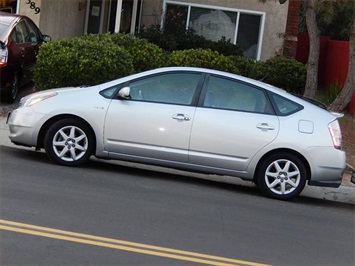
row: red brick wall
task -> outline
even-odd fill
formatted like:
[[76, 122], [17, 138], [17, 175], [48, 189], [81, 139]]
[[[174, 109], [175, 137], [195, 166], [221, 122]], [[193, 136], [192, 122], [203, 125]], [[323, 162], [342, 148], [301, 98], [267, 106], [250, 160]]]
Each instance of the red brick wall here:
[[296, 55], [298, 38], [297, 40], [298, 33], [299, 15], [300, 14], [301, 0], [289, 0], [289, 5], [287, 21], [285, 38], [284, 53], [285, 56], [294, 58]]

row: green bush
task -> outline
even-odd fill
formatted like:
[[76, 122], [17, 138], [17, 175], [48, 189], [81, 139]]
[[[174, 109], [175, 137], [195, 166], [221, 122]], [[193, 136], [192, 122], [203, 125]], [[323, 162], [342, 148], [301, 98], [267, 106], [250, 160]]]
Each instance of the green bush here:
[[37, 90], [41, 90], [56, 87], [76, 86], [85, 85], [95, 85], [101, 83], [131, 74], [134, 70], [133, 65], [132, 58], [128, 52], [123, 48], [116, 45], [106, 36], [100, 36], [104, 38], [96, 36], [86, 36], [83, 38], [76, 38], [50, 42], [41, 46], [37, 62], [34, 69], [34, 80]]
[[[316, 6], [316, 18], [318, 27], [321, 35], [330, 36], [332, 40], [340, 40], [349, 41], [351, 32], [351, 28], [353, 21], [355, 17], [355, 8], [353, 0], [338, 0], [336, 1], [318, 1], [318, 4]], [[306, 17], [306, 2], [303, 2], [301, 6], [299, 24], [299, 32], [307, 32]]]
[[276, 56], [264, 62], [257, 62], [250, 75], [251, 78], [263, 80], [265, 82], [290, 92], [299, 94], [303, 94], [305, 86], [306, 80], [306, 67], [301, 63], [293, 59], [288, 58], [281, 56]]
[[164, 65], [165, 61], [163, 50], [156, 45], [148, 42], [148, 40], [137, 37], [131, 34], [126, 34], [116, 33], [111, 36], [112, 41], [117, 45], [124, 47], [131, 55], [133, 59], [133, 63], [135, 72], [140, 72], [160, 67]]
[[159, 25], [155, 25], [150, 27], [146, 29], [142, 29], [140, 34], [139, 37], [146, 39], [151, 43], [155, 44], [156, 45], [165, 51], [170, 52], [176, 50], [177, 50], [178, 45], [176, 36], [172, 34], [167, 34], [161, 31]]
[[209, 40], [202, 36], [195, 33], [196, 32], [192, 29], [187, 30], [179, 28], [177, 29], [173, 27], [165, 29], [164, 31], [160, 31], [160, 26], [155, 25], [147, 29], [141, 29], [140, 37], [147, 39], [148, 41], [157, 45], [165, 51], [170, 52], [177, 50], [204, 49], [210, 49], [226, 56], [232, 55], [237, 56], [242, 56], [243, 52], [238, 45], [233, 44], [230, 40], [223, 38], [217, 42]]
[[229, 56], [230, 59], [235, 65], [238, 68], [240, 75], [247, 77], [250, 77], [254, 69], [257, 62], [257, 61], [252, 59], [240, 56]]
[[189, 49], [191, 50], [176, 51], [172, 52], [169, 58], [168, 65], [173, 66], [183, 66], [198, 67], [202, 67], [214, 69], [238, 74], [239, 73], [238, 69], [235, 64], [231, 61], [229, 57], [227, 57], [209, 49]]

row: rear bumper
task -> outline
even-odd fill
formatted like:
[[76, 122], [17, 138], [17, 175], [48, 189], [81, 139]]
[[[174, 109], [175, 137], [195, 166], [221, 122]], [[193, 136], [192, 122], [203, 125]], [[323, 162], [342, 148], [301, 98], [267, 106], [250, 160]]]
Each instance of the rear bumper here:
[[312, 186], [335, 187], [339, 187], [341, 183], [344, 172], [346, 168], [346, 155], [344, 151], [336, 149], [332, 147], [315, 147], [307, 150], [307, 154], [309, 155], [309, 159], [311, 173], [311, 177], [307, 184]]
[[341, 185], [342, 179], [341, 177], [339, 180], [331, 181], [311, 181], [311, 179], [308, 183], [308, 185], [312, 186], [329, 187], [337, 188]]

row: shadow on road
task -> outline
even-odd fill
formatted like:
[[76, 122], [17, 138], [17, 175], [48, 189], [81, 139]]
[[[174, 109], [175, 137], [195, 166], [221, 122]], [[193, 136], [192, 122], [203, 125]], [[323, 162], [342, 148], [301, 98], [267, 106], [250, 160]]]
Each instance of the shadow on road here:
[[[108, 175], [111, 179], [113, 173], [119, 178], [132, 178], [143, 181], [143, 179], [153, 179], [162, 182], [169, 182], [172, 188], [178, 183], [201, 187], [201, 189], [215, 189], [217, 194], [219, 190], [230, 193], [244, 194], [247, 201], [249, 197], [256, 197], [258, 203], [266, 206], [271, 205], [287, 204], [291, 207], [295, 207], [295, 205], [306, 205], [318, 207], [339, 208], [354, 210], [355, 206], [350, 204], [300, 196], [291, 201], [283, 201], [275, 200], [264, 197], [256, 187], [249, 182], [247, 186], [229, 183], [230, 179], [226, 180], [223, 176], [219, 176], [200, 175], [187, 172], [181, 172], [181, 174], [170, 173], [173, 169], [157, 167], [154, 167], [141, 164], [132, 168], [128, 163], [120, 161], [113, 161], [99, 160], [95, 158], [91, 159], [89, 163], [81, 167], [67, 167], [54, 164], [50, 161], [44, 152], [40, 152], [29, 149], [20, 149], [16, 147], [10, 147], [0, 146], [0, 150], [2, 157], [0, 168], [13, 161], [12, 157], [16, 157], [17, 163], [25, 165], [30, 163], [33, 168], [49, 167], [53, 168], [53, 172], [52, 179], [58, 173], [67, 173], [75, 179], [79, 172], [89, 170], [90, 176], [107, 178]], [[120, 180], [110, 180], [115, 183]], [[109, 180], [105, 179], [105, 182], [111, 182]], [[143, 169], [148, 167], [153, 169]]]

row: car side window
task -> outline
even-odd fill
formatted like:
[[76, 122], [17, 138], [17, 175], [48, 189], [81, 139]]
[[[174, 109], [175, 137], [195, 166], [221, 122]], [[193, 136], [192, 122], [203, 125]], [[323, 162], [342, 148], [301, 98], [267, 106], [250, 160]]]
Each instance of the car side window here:
[[13, 40], [17, 43], [24, 43], [26, 42], [26, 38], [28, 38], [28, 34], [29, 34], [25, 23], [26, 22], [22, 21], [18, 23], [13, 30], [10, 35]]
[[191, 105], [193, 97], [200, 79], [200, 74], [196, 73], [175, 73], [173, 72], [164, 74], [156, 75], [145, 78], [130, 82], [129, 86], [130, 88], [130, 92], [131, 100], [151, 102], [166, 103], [174, 104]]
[[283, 97], [274, 93], [270, 93], [272, 101], [275, 107], [276, 114], [280, 116], [286, 116], [295, 113], [304, 108], [303, 106], [297, 103]]
[[203, 105], [205, 107], [230, 110], [250, 112], [272, 114], [272, 110], [264, 90], [258, 88], [249, 84], [229, 79], [213, 76], [211, 76], [208, 83], [205, 99]]
[[27, 26], [28, 30], [28, 34], [26, 38], [26, 42], [29, 42], [34, 43], [40, 41], [42, 38], [40, 33], [37, 28], [34, 24], [34, 23], [28, 20], [25, 20], [25, 22]]

